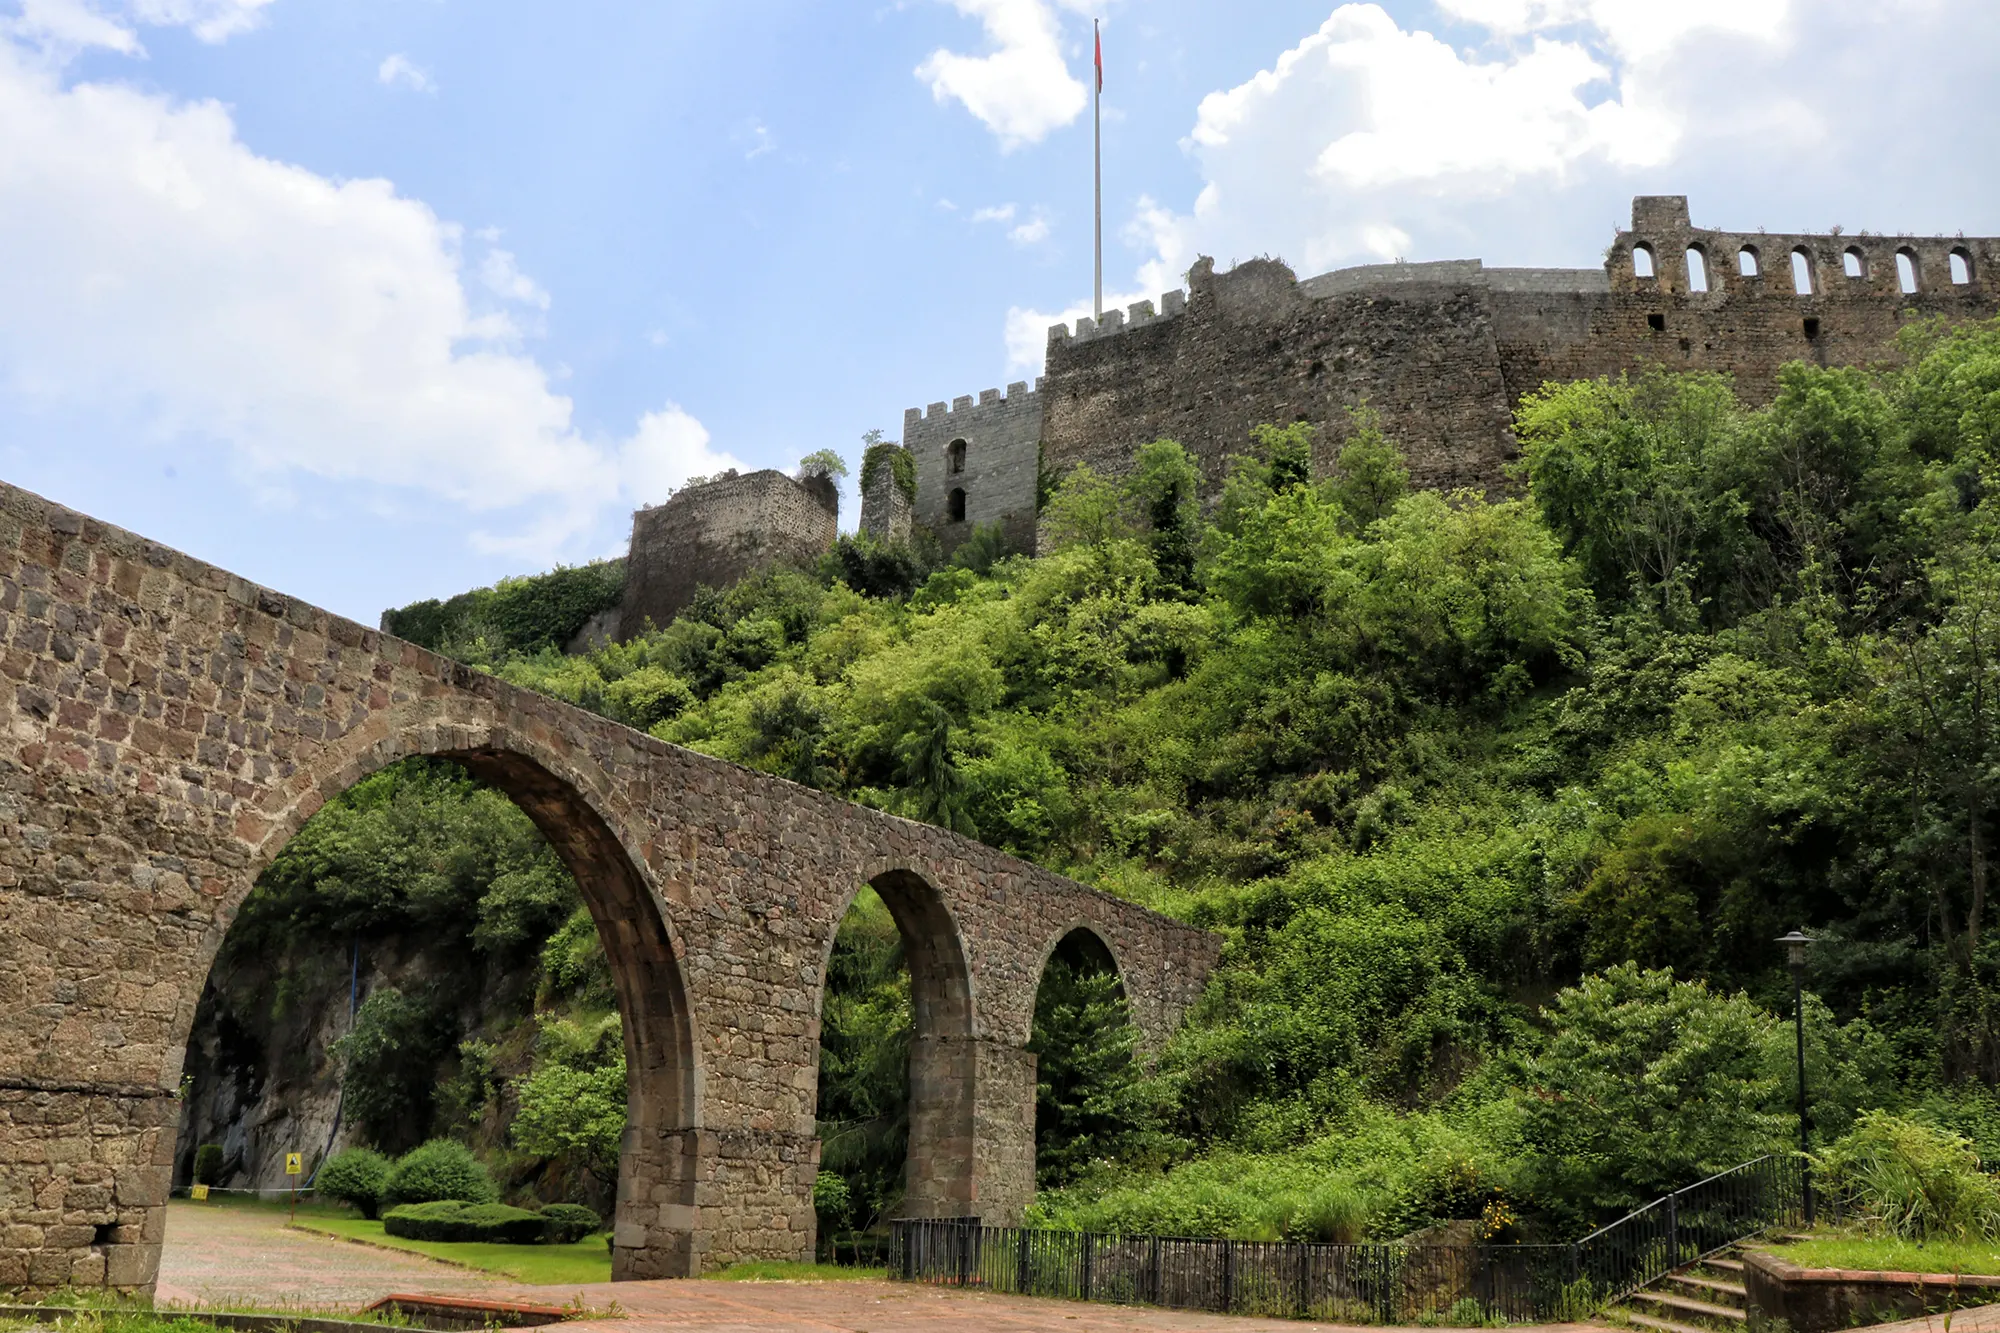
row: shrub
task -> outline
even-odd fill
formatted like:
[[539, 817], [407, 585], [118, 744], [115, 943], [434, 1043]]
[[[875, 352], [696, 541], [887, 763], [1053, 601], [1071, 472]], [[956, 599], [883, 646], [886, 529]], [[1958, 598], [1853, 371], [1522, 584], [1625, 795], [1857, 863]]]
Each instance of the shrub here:
[[1876, 1110], [1861, 1114], [1854, 1129], [1815, 1158], [1823, 1187], [1871, 1229], [1907, 1239], [2000, 1237], [2000, 1180], [1983, 1172], [1969, 1141], [1961, 1135]]
[[583, 1239], [600, 1229], [603, 1221], [595, 1211], [585, 1206], [566, 1203], [557, 1203], [540, 1208], [540, 1215], [544, 1220], [547, 1239], [553, 1244], [566, 1244]]
[[407, 1239], [441, 1242], [477, 1242], [515, 1244], [540, 1244], [547, 1235], [548, 1223], [541, 1214], [496, 1203], [469, 1203], [450, 1200], [400, 1206], [387, 1211], [383, 1219], [386, 1234]]
[[193, 1183], [212, 1186], [219, 1183], [224, 1159], [223, 1148], [217, 1144], [202, 1144], [197, 1149], [194, 1160], [193, 1173]]
[[463, 1144], [447, 1139], [434, 1139], [416, 1147], [397, 1161], [382, 1196], [388, 1201], [399, 1204], [412, 1204], [446, 1200], [482, 1204], [494, 1202], [498, 1194], [485, 1168]]
[[370, 1220], [377, 1218], [383, 1191], [393, 1166], [390, 1160], [380, 1153], [368, 1148], [350, 1148], [329, 1159], [319, 1170], [314, 1185], [320, 1195], [354, 1207]]

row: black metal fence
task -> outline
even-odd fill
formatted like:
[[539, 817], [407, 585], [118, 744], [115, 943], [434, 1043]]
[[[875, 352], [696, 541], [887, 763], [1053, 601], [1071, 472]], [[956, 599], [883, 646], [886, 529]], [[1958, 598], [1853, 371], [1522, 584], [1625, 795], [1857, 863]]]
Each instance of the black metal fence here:
[[1243, 1241], [1137, 1236], [982, 1226], [977, 1219], [909, 1219], [892, 1223], [888, 1266], [891, 1278], [1009, 1293], [1349, 1323], [1400, 1323], [1577, 1320], [1665, 1272], [1799, 1215], [1799, 1168], [1795, 1159], [1761, 1158], [1666, 1197], [1579, 1241], [1567, 1244], [1446, 1246]]

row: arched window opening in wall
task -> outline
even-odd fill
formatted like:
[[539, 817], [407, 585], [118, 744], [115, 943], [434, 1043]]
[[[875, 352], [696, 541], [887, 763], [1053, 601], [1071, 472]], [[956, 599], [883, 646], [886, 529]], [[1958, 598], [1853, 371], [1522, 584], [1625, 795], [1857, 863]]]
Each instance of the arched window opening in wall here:
[[956, 1186], [964, 1165], [953, 1146], [971, 1137], [971, 1071], [964, 1065], [971, 1013], [968, 974], [954, 925], [935, 888], [909, 871], [893, 871], [861, 888], [839, 923], [822, 975], [816, 1115], [822, 1184], [814, 1190], [821, 1255], [838, 1263], [885, 1240], [890, 1216], [952, 1216], [964, 1211]]
[[1950, 269], [1950, 279], [1953, 285], [1962, 286], [1972, 283], [1972, 264], [1969, 252], [1961, 248], [1955, 248], [1950, 253], [1949, 259]]
[[[373, 1215], [378, 1206], [356, 1148], [396, 1157], [435, 1137], [458, 1140], [461, 1168], [481, 1175], [489, 1162], [547, 1159], [532, 1188], [543, 1201], [586, 1204], [611, 1226], [623, 1175], [634, 1198], [659, 1197], [676, 1186], [677, 1133], [694, 1123], [692, 1025], [673, 948], [647, 888], [615, 834], [568, 782], [517, 752], [486, 750], [401, 759], [329, 799], [274, 856], [234, 916], [192, 1011], [172, 1184], [272, 1190], [300, 1182]], [[612, 1266], [619, 1277], [681, 1276], [692, 1247], [657, 1228], [658, 1205], [618, 1226]], [[327, 1094], [339, 1089], [339, 1124], [326, 1123]], [[285, 1157], [302, 1154], [303, 1179], [287, 1178]], [[269, 1004], [276, 986], [288, 997], [281, 1010]], [[641, 1131], [628, 1151], [626, 1124]]]
[[1792, 274], [1795, 293], [1801, 295], [1812, 295], [1815, 289], [1812, 258], [1804, 246], [1793, 250], [1791, 258]]
[[1649, 244], [1641, 243], [1633, 246], [1632, 257], [1634, 276], [1640, 279], [1650, 279], [1656, 276], [1655, 254]]
[[962, 488], [954, 488], [948, 494], [948, 521], [956, 523], [966, 521], [966, 491]]
[[1744, 246], [1739, 250], [1738, 263], [1740, 276], [1754, 278], [1760, 276], [1759, 254], [1755, 246]]
[[1899, 289], [1904, 294], [1915, 294], [1919, 289], [1920, 274], [1917, 260], [1913, 251], [1906, 248], [1898, 251], [1896, 257]]
[[962, 474], [965, 470], [967, 447], [967, 441], [963, 439], [953, 439], [947, 449], [948, 469], [950, 474]]
[[1699, 247], [1689, 247], [1685, 254], [1688, 290], [1692, 292], [1707, 292], [1709, 288], [1707, 265], [1705, 255]]
[[1138, 1040], [1116, 960], [1103, 940], [1090, 928], [1078, 927], [1062, 937], [1049, 957], [1037, 990], [1030, 1047], [1039, 1060], [1035, 1131], [1037, 1187], [1047, 1189], [1069, 1185], [1094, 1162], [1133, 1160], [1158, 1131], [1162, 1108], [1145, 1085]]
[[1848, 279], [1864, 279], [1868, 276], [1865, 257], [1859, 246], [1848, 246], [1843, 253], [1843, 272]]

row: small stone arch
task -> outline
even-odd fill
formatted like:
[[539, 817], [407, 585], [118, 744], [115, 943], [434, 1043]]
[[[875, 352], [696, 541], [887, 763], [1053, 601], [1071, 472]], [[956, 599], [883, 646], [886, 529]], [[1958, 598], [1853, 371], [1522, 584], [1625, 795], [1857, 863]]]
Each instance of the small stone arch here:
[[407, 757], [449, 759], [506, 795], [534, 822], [573, 877], [596, 925], [618, 994], [627, 1070], [627, 1126], [621, 1151], [619, 1202], [613, 1237], [613, 1274], [616, 1279], [695, 1275], [702, 1264], [694, 1226], [692, 1158], [701, 1118], [699, 1047], [678, 951], [649, 879], [588, 780], [553, 753], [498, 726], [425, 724], [345, 756], [329, 755], [317, 778], [249, 844], [247, 867], [221, 900], [182, 998], [169, 1039], [163, 1085], [177, 1084], [203, 988], [232, 921], [262, 874], [314, 813], [361, 780]]
[[1842, 258], [1844, 275], [1851, 280], [1866, 280], [1870, 274], [1865, 252], [1857, 245], [1850, 245], [1843, 250]]
[[1057, 950], [1074, 937], [1085, 936], [1096, 951], [1100, 951], [1117, 977], [1121, 990], [1129, 999], [1131, 988], [1126, 965], [1113, 943], [1096, 923], [1080, 918], [1075, 918], [1047, 937], [1038, 952], [1032, 977], [1035, 987], [1039, 987]]
[[1810, 250], [1805, 245], [1793, 248], [1791, 256], [1792, 277], [1795, 294], [1802, 296], [1810, 296], [1817, 293], [1816, 266]]
[[947, 518], [949, 522], [957, 523], [966, 521], [966, 491], [960, 487], [950, 490], [947, 500]]
[[1896, 262], [1899, 291], [1905, 295], [1915, 295], [1921, 290], [1921, 268], [1919, 258], [1912, 247], [1904, 246], [1896, 251]]
[[1951, 249], [1948, 256], [1950, 282], [1955, 286], [1968, 286], [1974, 281], [1974, 270], [1972, 257], [1970, 251], [1961, 245]]
[[1737, 257], [1739, 276], [1750, 278], [1761, 277], [1760, 252], [1755, 245], [1746, 244], [1739, 249]]
[[1655, 252], [1650, 244], [1645, 242], [1637, 242], [1632, 247], [1632, 266], [1634, 279], [1645, 280], [1657, 279], [1658, 267]]
[[[901, 865], [867, 870], [834, 904], [838, 909], [828, 923], [815, 982], [814, 1031], [824, 1015], [831, 958], [839, 926], [863, 883], [876, 890], [896, 923], [911, 984], [912, 1027], [909, 1064], [909, 1137], [905, 1171], [904, 1216], [963, 1217], [976, 1202], [970, 1146], [975, 1136], [975, 1085], [978, 1073], [977, 1022], [974, 983], [963, 938], [940, 888], [928, 876]], [[811, 1058], [816, 1108], [819, 1059], [816, 1044]]]
[[1712, 288], [1706, 250], [1698, 242], [1687, 247], [1684, 256], [1687, 290], [1692, 293], [1706, 293]]
[[952, 439], [947, 448], [947, 469], [949, 474], [956, 475], [965, 473], [968, 443], [964, 438]]

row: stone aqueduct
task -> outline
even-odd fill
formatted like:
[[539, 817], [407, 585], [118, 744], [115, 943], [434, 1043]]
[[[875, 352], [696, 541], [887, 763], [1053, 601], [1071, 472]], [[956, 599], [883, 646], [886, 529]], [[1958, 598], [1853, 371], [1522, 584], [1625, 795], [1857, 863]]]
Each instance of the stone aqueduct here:
[[95, 1286], [150, 1291], [164, 1235], [182, 1063], [199, 993], [229, 922], [261, 871], [316, 808], [367, 773], [408, 755], [448, 755], [511, 794], [550, 838], [581, 883], [619, 981], [631, 1094], [614, 1237], [614, 1273], [629, 1278], [692, 1274], [739, 1257], [809, 1257], [814, 1238], [815, 1108], [821, 985], [837, 924], [861, 883], [875, 884], [903, 931], [914, 996], [908, 1210], [918, 1214], [1017, 1218], [1033, 1193], [1035, 1057], [1025, 1049], [1041, 970], [1055, 945], [1075, 928], [1095, 932], [1117, 961], [1143, 1042], [1158, 1047], [1198, 993], [1218, 956], [1215, 938], [954, 836], [692, 753], [493, 679], [26, 493], [0, 484], [0, 1139], [0, 1287]]

